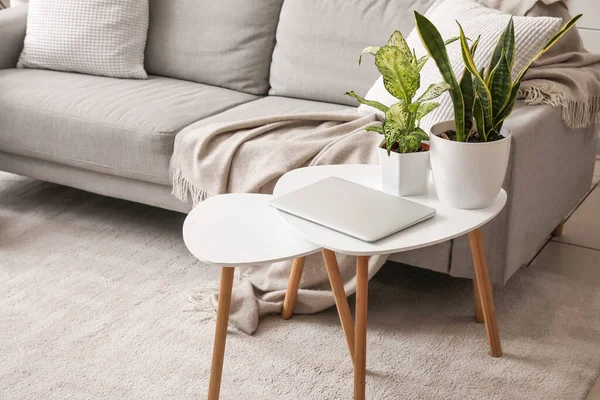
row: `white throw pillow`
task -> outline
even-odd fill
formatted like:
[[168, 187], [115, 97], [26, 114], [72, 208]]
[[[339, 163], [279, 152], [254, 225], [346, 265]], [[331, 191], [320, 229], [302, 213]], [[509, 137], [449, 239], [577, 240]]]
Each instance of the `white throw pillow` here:
[[[478, 68], [486, 67], [499, 37], [508, 24], [511, 16], [500, 11], [483, 6], [473, 0], [439, 0], [424, 14], [437, 28], [445, 40], [459, 35], [459, 29], [456, 21], [460, 22], [468, 38], [475, 40], [481, 33], [481, 38], [474, 60]], [[513, 72], [513, 79], [526, 64], [560, 29], [562, 22], [561, 18], [541, 17], [526, 17], [514, 16], [516, 51]], [[428, 133], [431, 126], [438, 122], [453, 119], [454, 115], [452, 103], [449, 93], [445, 93], [436, 100], [441, 105], [422, 120], [421, 127]], [[420, 96], [432, 83], [437, 83], [443, 80], [434, 60], [430, 59], [421, 71], [421, 85], [416, 97]], [[383, 80], [380, 76], [364, 98], [371, 100], [376, 100], [388, 106], [399, 101], [388, 93], [383, 84]], [[464, 65], [459, 42], [455, 42], [447, 46], [449, 58], [458, 80], [462, 76]], [[418, 58], [427, 54], [415, 27], [407, 39], [409, 47], [414, 48]], [[363, 114], [377, 113], [383, 116], [381, 112], [370, 106], [360, 105], [359, 112]], [[382, 45], [376, 42], [372, 45]]]
[[24, 46], [18, 65], [19, 68], [35, 68], [74, 72], [120, 78], [134, 78], [143, 79], [147, 78], [143, 63], [149, 20], [149, 5], [147, 0], [31, 0], [28, 13], [27, 30]]

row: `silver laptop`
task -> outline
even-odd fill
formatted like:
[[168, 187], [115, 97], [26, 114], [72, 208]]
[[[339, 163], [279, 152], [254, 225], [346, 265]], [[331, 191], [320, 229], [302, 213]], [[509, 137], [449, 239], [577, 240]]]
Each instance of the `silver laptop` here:
[[282, 211], [310, 221], [367, 242], [374, 242], [434, 216], [436, 212], [435, 209], [336, 177], [330, 177], [295, 191], [271, 200], [270, 205]]

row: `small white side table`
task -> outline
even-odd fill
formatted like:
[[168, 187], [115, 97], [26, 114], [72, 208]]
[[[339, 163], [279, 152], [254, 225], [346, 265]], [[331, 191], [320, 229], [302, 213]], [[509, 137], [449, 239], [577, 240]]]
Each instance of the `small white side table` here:
[[[367, 272], [369, 255], [391, 254], [429, 246], [467, 234], [469, 235], [476, 276], [474, 284], [476, 321], [484, 320], [492, 357], [500, 357], [502, 353], [491, 287], [480, 228], [500, 213], [507, 201], [506, 191], [502, 190], [491, 207], [479, 210], [466, 210], [454, 209], [439, 202], [431, 182], [425, 195], [407, 197], [411, 200], [434, 208], [438, 211], [435, 217], [392, 235], [374, 243], [367, 243], [289, 214], [280, 213], [283, 220], [303, 237], [327, 249], [349, 255], [357, 255], [356, 274], [356, 307], [354, 332], [345, 332], [346, 336], [355, 334], [353, 359], [354, 365], [354, 388], [355, 400], [365, 399], [368, 278]], [[282, 195], [331, 176], [335, 176], [380, 190], [380, 174], [378, 165], [334, 165], [303, 168], [289, 172], [280, 179], [275, 188], [274, 196]]]
[[287, 320], [292, 316], [305, 260], [305, 256], [322, 251], [328, 275], [335, 298], [339, 316], [346, 335], [346, 340], [352, 356], [354, 348], [354, 327], [351, 314], [344, 290], [343, 282], [334, 253], [310, 242], [297, 235], [279, 216], [277, 210], [267, 204], [273, 196], [254, 194], [227, 194], [209, 198], [193, 209], [184, 222], [183, 233], [185, 244], [193, 255], [200, 260], [215, 265], [221, 266], [221, 275], [216, 326], [208, 395], [208, 400], [215, 400], [219, 398], [220, 389], [235, 267], [253, 265], [294, 259], [283, 307], [282, 317]]

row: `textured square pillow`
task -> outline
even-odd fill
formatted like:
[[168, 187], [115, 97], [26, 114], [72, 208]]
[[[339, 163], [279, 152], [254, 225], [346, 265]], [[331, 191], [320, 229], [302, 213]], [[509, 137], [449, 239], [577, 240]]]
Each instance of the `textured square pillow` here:
[[[474, 40], [481, 34], [481, 38], [474, 60], [478, 68], [486, 67], [499, 36], [506, 27], [511, 16], [500, 11], [485, 7], [472, 0], [438, 0], [425, 14], [437, 28], [445, 40], [460, 35], [456, 20], [463, 26], [466, 36]], [[514, 16], [516, 51], [513, 72], [513, 78], [561, 27], [563, 21], [559, 18], [543, 17], [524, 17]], [[453, 119], [454, 115], [451, 99], [449, 93], [445, 93], [436, 100], [441, 105], [422, 120], [421, 127], [428, 133], [431, 126], [438, 122]], [[439, 82], [443, 80], [434, 60], [430, 59], [421, 71], [421, 84], [416, 96], [420, 96], [430, 84]], [[364, 98], [375, 100], [388, 106], [399, 101], [388, 93], [383, 84], [383, 80], [380, 76]], [[459, 42], [455, 42], [447, 46], [449, 58], [458, 79], [462, 76], [464, 65]], [[415, 27], [407, 39], [409, 47], [414, 48], [418, 58], [427, 54]], [[378, 113], [383, 116], [381, 112], [369, 106], [361, 105], [358, 110], [363, 114]]]
[[148, 0], [31, 0], [28, 13], [27, 30], [24, 46], [18, 65], [19, 68], [35, 68], [74, 72], [120, 78], [131, 78], [146, 79], [147, 75], [144, 69], [144, 53], [149, 21], [149, 9]]

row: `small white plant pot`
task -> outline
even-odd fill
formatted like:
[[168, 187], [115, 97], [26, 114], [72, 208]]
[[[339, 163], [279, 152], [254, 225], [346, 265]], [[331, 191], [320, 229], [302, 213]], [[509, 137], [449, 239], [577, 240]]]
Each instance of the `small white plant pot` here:
[[381, 172], [382, 188], [386, 193], [398, 196], [406, 196], [417, 195], [425, 193], [427, 189], [430, 167], [430, 156], [428, 151], [423, 152], [407, 153], [399, 154], [401, 153], [391, 152], [389, 157], [385, 148], [378, 148]]
[[455, 208], [464, 209], [479, 209], [491, 206], [501, 190], [509, 160], [511, 141], [511, 135], [509, 130], [503, 127], [500, 133], [504, 138], [497, 141], [482, 143], [467, 143], [452, 141], [437, 136], [449, 130], [454, 130], [455, 125], [454, 121], [446, 121], [436, 124], [431, 128], [430, 147], [431, 167], [438, 199], [443, 203]]

